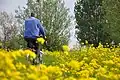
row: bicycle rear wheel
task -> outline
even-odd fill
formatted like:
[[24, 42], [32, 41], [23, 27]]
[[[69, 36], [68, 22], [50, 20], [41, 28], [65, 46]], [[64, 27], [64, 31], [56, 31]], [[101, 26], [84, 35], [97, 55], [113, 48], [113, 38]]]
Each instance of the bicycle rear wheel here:
[[38, 64], [42, 64], [43, 63], [43, 59], [42, 58], [43, 52], [39, 50], [37, 54], [36, 60]]

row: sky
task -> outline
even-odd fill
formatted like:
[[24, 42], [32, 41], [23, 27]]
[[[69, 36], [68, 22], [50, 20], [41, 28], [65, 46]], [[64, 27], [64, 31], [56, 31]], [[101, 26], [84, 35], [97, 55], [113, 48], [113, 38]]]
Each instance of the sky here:
[[[15, 8], [16, 10], [19, 5], [21, 6], [21, 7], [26, 5], [26, 1], [28, 0], [0, 0], [0, 11], [4, 11], [2, 10], [9, 12], [14, 12]], [[73, 15], [74, 8], [74, 4], [75, 0], [64, 0], [65, 2], [66, 7], [70, 8], [70, 11]]]
[[[5, 11], [9, 13], [14, 13], [15, 9], [19, 8], [17, 7], [20, 6], [22, 7], [26, 5], [26, 1], [28, 0], [0, 0], [0, 11]], [[64, 0], [65, 2], [66, 7], [70, 9], [70, 14], [74, 16], [74, 6], [75, 0]], [[71, 36], [70, 40], [71, 38], [69, 46], [72, 48], [72, 46], [76, 44], [76, 40], [74, 36], [75, 32], [74, 27], [74, 25], [72, 26], [73, 28], [71, 31], [72, 36]]]

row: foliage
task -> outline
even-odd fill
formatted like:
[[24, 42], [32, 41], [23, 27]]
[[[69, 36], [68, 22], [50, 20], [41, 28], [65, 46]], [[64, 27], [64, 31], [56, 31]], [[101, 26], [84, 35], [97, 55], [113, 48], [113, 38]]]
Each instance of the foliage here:
[[[56, 50], [61, 48], [59, 47], [65, 44], [68, 44], [69, 38], [70, 37], [69, 34], [69, 25], [71, 24], [70, 17], [68, 13], [69, 12], [67, 8], [65, 6], [64, 2], [60, 0], [46, 0], [48, 1], [44, 0], [39, 1], [33, 0], [28, 0], [26, 7], [25, 6], [22, 10], [19, 6], [19, 8], [20, 9], [16, 10], [16, 17], [17, 17], [19, 22], [22, 24], [25, 19], [29, 17], [31, 12], [34, 12], [37, 18], [41, 20], [41, 22], [45, 28], [46, 32], [47, 40], [48, 44], [47, 48], [50, 50]], [[22, 33], [24, 29], [24, 28], [23, 26], [22, 30], [23, 28]]]
[[67, 55], [63, 52], [53, 51], [55, 52], [44, 51], [43, 60], [44, 60], [44, 64], [36, 65], [31, 65], [27, 63], [25, 59], [26, 51], [20, 50], [15, 51], [7, 52], [3, 50], [0, 50], [0, 72], [0, 79], [5, 80], [11, 79], [12, 80], [52, 80], [120, 80], [120, 48], [113, 48], [111, 49], [107, 48], [103, 48], [101, 44], [96, 50], [94, 47], [87, 48], [82, 48], [78, 51], [74, 51], [68, 52], [69, 54]]
[[104, 29], [110, 36], [111, 40], [115, 42], [115, 44], [118, 44], [120, 41], [120, 36], [117, 34], [120, 34], [120, 22], [119, 24], [120, 20], [120, 15], [119, 17], [120, 13], [119, 9], [120, 7], [120, 1], [118, 0], [113, 0], [107, 1], [109, 0], [104, 0], [103, 3], [103, 8], [104, 8], [106, 13], [105, 17], [106, 23]]
[[18, 25], [16, 20], [12, 14], [10, 15], [6, 12], [0, 12], [0, 32], [1, 36], [0, 34], [0, 40], [2, 44], [2, 48], [6, 49], [7, 48], [14, 49], [18, 49], [20, 45], [19, 45], [18, 41], [19, 41], [18, 37], [19, 31]]
[[108, 36], [106, 32], [104, 32], [104, 27], [103, 29], [105, 21], [104, 20], [104, 14], [105, 16], [104, 9], [102, 7], [102, 1], [104, 0], [77, 0], [76, 4], [75, 5], [75, 16], [77, 25], [76, 26], [77, 31], [76, 32], [77, 38], [80, 43], [83, 42], [85, 45], [85, 41], [87, 40], [89, 44], [94, 44], [95, 47], [98, 46], [99, 42], [102, 42], [103, 43], [108, 41], [105, 41], [109, 39], [109, 34]]

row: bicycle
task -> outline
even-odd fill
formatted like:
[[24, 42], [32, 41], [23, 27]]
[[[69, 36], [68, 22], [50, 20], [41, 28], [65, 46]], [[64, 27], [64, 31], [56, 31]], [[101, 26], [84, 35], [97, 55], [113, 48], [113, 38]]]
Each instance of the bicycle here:
[[[39, 44], [36, 56], [35, 58], [31, 59], [31, 57], [28, 53], [28, 55], [26, 55], [26, 59], [28, 62], [29, 63], [34, 65], [35, 64], [43, 64], [43, 60], [42, 57], [43, 59], [42, 55], [44, 54], [42, 51], [42, 46], [45, 42], [45, 38], [44, 40], [42, 37], [38, 37], [40, 38], [37, 38], [36, 42]], [[28, 49], [31, 50], [33, 52], [34, 52], [35, 55], [34, 45], [32, 44], [30, 45], [33, 47]]]

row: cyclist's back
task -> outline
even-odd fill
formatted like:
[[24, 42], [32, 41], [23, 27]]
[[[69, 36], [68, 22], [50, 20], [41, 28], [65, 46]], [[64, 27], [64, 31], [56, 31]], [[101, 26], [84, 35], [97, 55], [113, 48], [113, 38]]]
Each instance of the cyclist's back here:
[[33, 45], [35, 50], [36, 50], [36, 54], [38, 49], [38, 43], [37, 45], [36, 40], [41, 34], [44, 38], [45, 35], [45, 32], [42, 25], [41, 25], [40, 21], [36, 18], [35, 18], [33, 13], [31, 13], [31, 17], [25, 20], [25, 25], [24, 38], [27, 42], [27, 47], [29, 48], [33, 48]]
[[32, 17], [26, 20], [25, 21], [25, 31], [24, 35], [25, 37], [34, 38], [38, 36], [39, 36], [39, 28], [37, 27], [38, 21], [36, 18]]
[[44, 37], [45, 35], [45, 34], [42, 26], [39, 20], [32, 16], [33, 17], [29, 17], [31, 18], [25, 20], [25, 28], [24, 37], [29, 38], [35, 38], [42, 34]]

